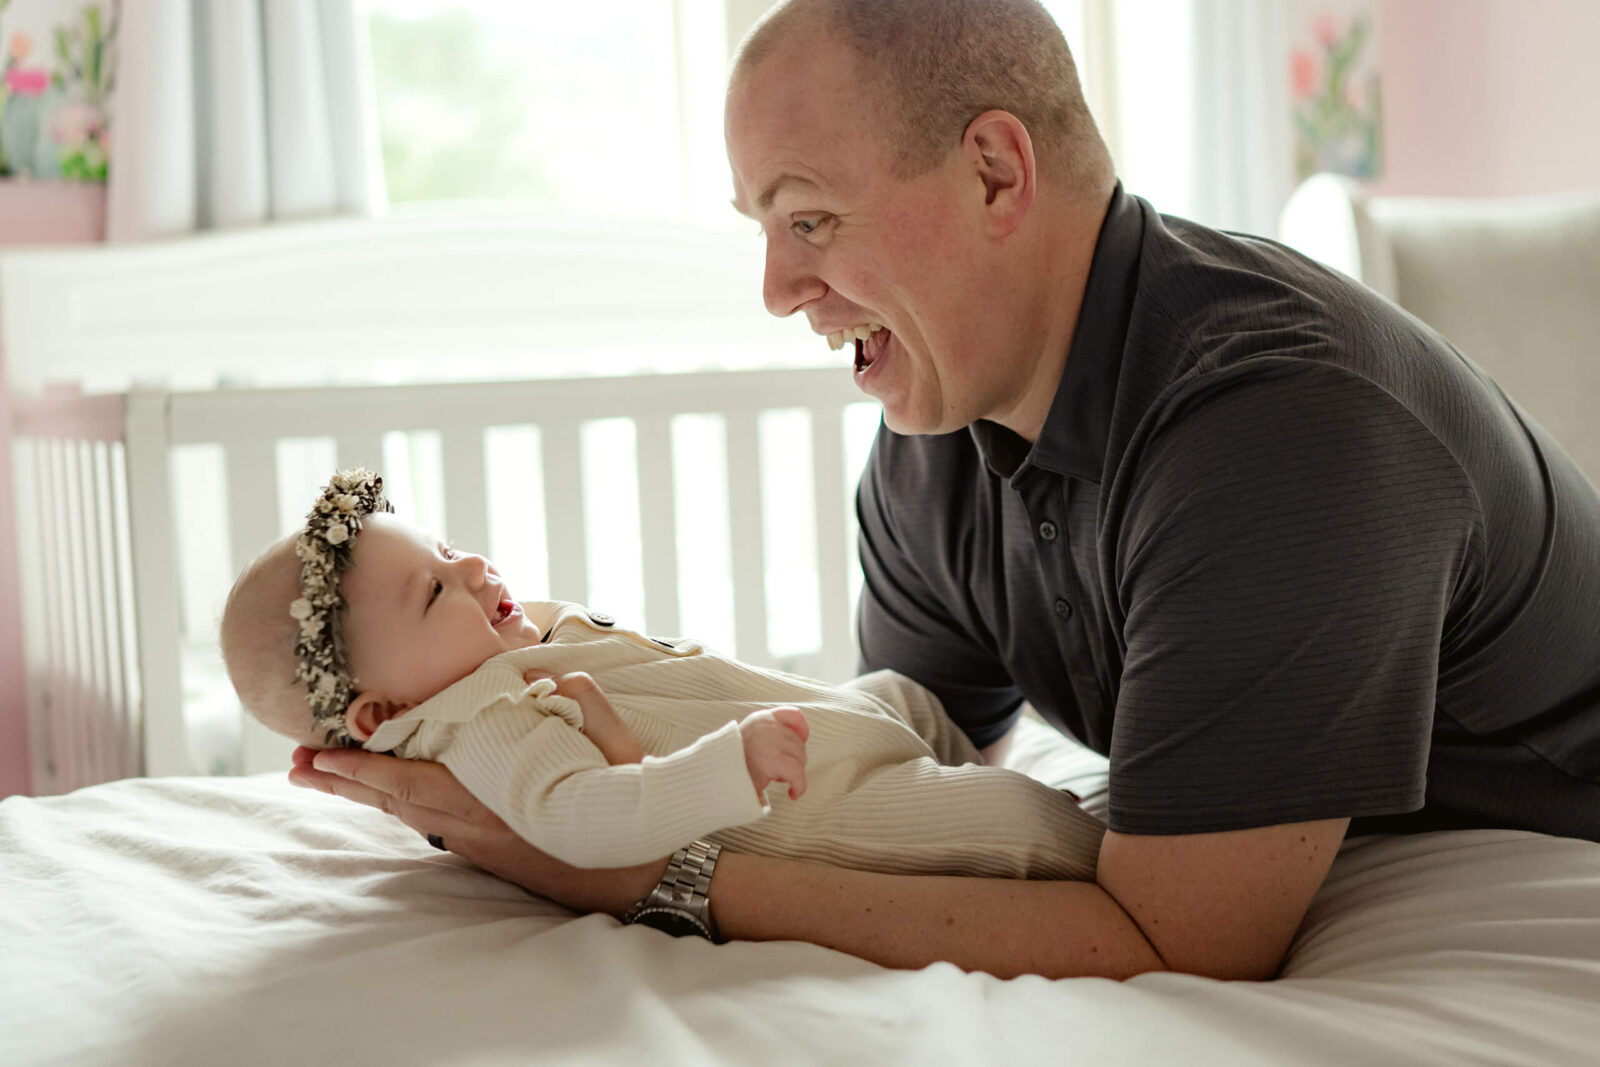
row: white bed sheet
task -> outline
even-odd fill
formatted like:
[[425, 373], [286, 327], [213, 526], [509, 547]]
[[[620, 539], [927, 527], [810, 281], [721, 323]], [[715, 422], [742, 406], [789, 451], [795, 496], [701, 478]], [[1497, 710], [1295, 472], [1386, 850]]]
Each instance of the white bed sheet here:
[[[569, 913], [437, 851], [382, 814], [270, 778], [126, 780], [46, 799], [11, 798], [0, 804], [0, 1064], [689, 1064], [810, 1063], [1367, 1064], [1592, 1064], [1600, 1061], [1600, 844], [1493, 830], [1347, 841], [1293, 948], [1284, 979], [1259, 985], [1155, 974], [1120, 983], [1094, 979], [1001, 981], [943, 965], [902, 973], [801, 943], [711, 945]], [[1044, 779], [1086, 790], [1098, 770], [1032, 723], [1015, 760]]]

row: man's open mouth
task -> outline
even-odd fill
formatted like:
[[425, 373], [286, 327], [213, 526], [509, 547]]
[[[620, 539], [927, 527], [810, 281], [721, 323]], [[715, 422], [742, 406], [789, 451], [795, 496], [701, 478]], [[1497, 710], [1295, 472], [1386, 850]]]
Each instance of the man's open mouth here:
[[854, 341], [855, 356], [854, 369], [857, 374], [863, 373], [875, 363], [887, 349], [892, 334], [888, 329], [880, 327], [865, 338], [857, 337]]

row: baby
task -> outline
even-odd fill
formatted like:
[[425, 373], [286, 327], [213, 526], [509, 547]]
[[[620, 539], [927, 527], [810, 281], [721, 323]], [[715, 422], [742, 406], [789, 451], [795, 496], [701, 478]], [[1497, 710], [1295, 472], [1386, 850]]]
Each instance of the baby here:
[[702, 836], [731, 849], [886, 872], [1092, 879], [1104, 826], [1061, 793], [1016, 772], [987, 766], [929, 691], [889, 671], [833, 686], [724, 659], [692, 640], [648, 638], [574, 604], [515, 601], [487, 559], [452, 548], [393, 517], [375, 473], [342, 471], [325, 488], [301, 533], [269, 549], [240, 575], [221, 623], [224, 659], [244, 707], [270, 728], [310, 747], [345, 745], [443, 763], [482, 802], [535, 846], [576, 867], [618, 867], [647, 862]]

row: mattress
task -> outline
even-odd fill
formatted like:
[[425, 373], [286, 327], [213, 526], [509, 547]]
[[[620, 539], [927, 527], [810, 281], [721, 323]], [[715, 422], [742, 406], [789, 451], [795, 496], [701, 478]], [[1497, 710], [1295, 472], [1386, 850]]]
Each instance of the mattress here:
[[[128, 779], [53, 797], [0, 801], [0, 1064], [459, 1064], [1038, 1063], [1143, 1064], [1594, 1064], [1600, 1057], [1600, 845], [1521, 832], [1466, 831], [1347, 840], [1276, 981], [1252, 984], [1155, 973], [1130, 980], [995, 978], [943, 964], [897, 972], [806, 943], [711, 944], [570, 912], [437, 851], [383, 813], [266, 777]], [[1104, 765], [1030, 721], [1010, 762], [1047, 781], [1103, 798]]]

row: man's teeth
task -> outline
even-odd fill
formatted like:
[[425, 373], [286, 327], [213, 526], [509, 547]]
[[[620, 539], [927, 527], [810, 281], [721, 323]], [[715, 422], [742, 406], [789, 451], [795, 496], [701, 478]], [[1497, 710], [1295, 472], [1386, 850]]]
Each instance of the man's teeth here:
[[826, 336], [831, 349], [837, 351], [852, 341], [858, 339], [865, 340], [873, 333], [886, 328], [880, 323], [868, 323], [832, 332]]

